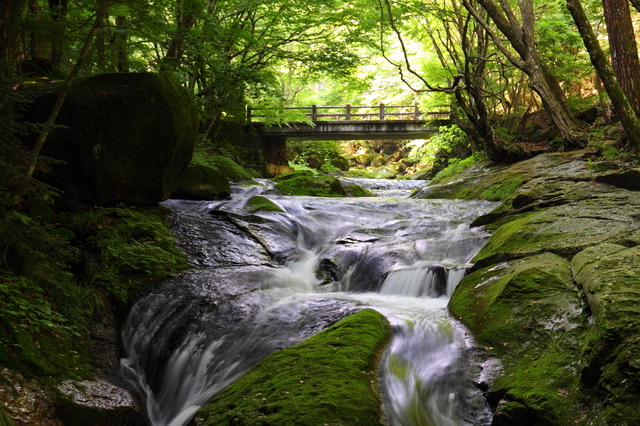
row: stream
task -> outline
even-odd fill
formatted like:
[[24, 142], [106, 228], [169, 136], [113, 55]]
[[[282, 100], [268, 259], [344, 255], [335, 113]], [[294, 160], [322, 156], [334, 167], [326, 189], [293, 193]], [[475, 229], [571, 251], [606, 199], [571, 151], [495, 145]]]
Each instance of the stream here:
[[[180, 248], [188, 254], [192, 268], [165, 281], [133, 305], [123, 330], [122, 374], [134, 386], [153, 426], [185, 426], [201, 406], [269, 354], [301, 342], [347, 316], [367, 307], [383, 313], [393, 327], [394, 336], [382, 359], [380, 376], [387, 424], [394, 426], [489, 426], [492, 416], [480, 388], [493, 366], [478, 357], [469, 333], [445, 311], [449, 297], [470, 266], [469, 262], [490, 235], [482, 229], [467, 226], [474, 218], [491, 210], [496, 204], [482, 201], [408, 199], [410, 192], [426, 185], [426, 181], [402, 181], [345, 179], [342, 185], [359, 184], [373, 191], [377, 197], [353, 198], [288, 197], [277, 195], [267, 179], [256, 186], [234, 186], [231, 200], [209, 202], [169, 200], [162, 204], [172, 211], [172, 222]], [[265, 196], [284, 211], [253, 211], [247, 201], [255, 195]]]

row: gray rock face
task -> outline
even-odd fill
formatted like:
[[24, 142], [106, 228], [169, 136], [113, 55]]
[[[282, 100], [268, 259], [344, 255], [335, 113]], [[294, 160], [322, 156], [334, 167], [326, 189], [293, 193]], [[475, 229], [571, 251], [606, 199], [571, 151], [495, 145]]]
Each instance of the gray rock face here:
[[495, 232], [475, 258], [474, 272], [463, 279], [453, 295], [450, 304], [450, 311], [472, 330], [478, 342], [503, 362], [504, 370], [490, 391], [496, 412], [493, 424], [502, 426], [593, 425], [630, 426], [640, 424], [640, 246], [640, 198], [637, 168], [614, 165], [614, 170], [602, 171], [585, 161], [584, 153], [543, 155], [484, 175], [479, 178], [477, 174], [459, 175], [451, 185], [453, 194], [478, 194], [497, 182], [520, 179], [523, 183], [491, 213], [475, 221], [493, 228]]
[[[114, 205], [118, 203], [141, 205], [162, 201], [170, 196], [177, 175], [190, 162], [197, 133], [198, 120], [197, 113], [186, 90], [163, 74], [133, 73], [129, 74], [103, 74], [76, 80], [55, 123], [66, 127], [57, 129], [48, 137], [41, 154], [65, 162], [54, 164], [47, 175], [40, 173], [38, 177], [61, 191], [63, 200], [72, 204]], [[25, 121], [40, 123], [45, 122], [60, 87], [57, 83], [34, 89], [36, 99], [30, 111], [25, 114]]]

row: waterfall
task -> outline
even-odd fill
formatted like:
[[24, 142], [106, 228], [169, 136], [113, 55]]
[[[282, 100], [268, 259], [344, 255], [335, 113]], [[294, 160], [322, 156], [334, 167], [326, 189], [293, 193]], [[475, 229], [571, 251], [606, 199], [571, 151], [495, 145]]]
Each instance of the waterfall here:
[[[181, 426], [187, 424], [201, 406], [269, 354], [303, 341], [339, 320], [365, 307], [376, 309], [388, 318], [395, 332], [381, 365], [384, 408], [390, 425], [403, 426], [433, 425], [478, 426], [490, 424], [490, 413], [474, 381], [469, 359], [470, 341], [460, 326], [448, 318], [446, 307], [449, 297], [470, 266], [469, 261], [488, 237], [484, 230], [467, 226], [473, 218], [494, 208], [492, 203], [475, 201], [418, 200], [390, 197], [330, 199], [271, 195], [267, 181], [262, 189], [234, 190], [234, 199], [220, 202], [167, 201], [179, 244], [190, 257], [193, 268], [170, 279], [139, 300], [131, 310], [123, 330], [122, 372], [141, 397], [152, 426]], [[245, 204], [255, 193], [268, 197], [285, 211], [246, 213]], [[408, 185], [386, 181], [373, 183], [394, 196]]]

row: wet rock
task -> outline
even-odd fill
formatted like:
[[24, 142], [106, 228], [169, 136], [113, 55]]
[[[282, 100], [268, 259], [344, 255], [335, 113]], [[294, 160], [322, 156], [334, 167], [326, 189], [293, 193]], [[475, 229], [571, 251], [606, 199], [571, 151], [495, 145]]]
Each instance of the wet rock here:
[[146, 426], [146, 420], [140, 411], [131, 395], [128, 391], [102, 380], [95, 381], [66, 381], [57, 386], [63, 396], [58, 397], [57, 408], [58, 415], [63, 422], [65, 426], [88, 426], [92, 425], [109, 426]]
[[230, 196], [230, 186], [228, 181], [224, 175], [217, 171], [209, 167], [200, 165], [190, 165], [178, 175], [170, 198], [194, 200], [214, 200], [225, 199]]
[[510, 179], [520, 179], [524, 182], [492, 212], [476, 220], [474, 224], [491, 226], [495, 232], [474, 259], [474, 272], [462, 280], [450, 302], [450, 310], [474, 332], [478, 342], [503, 361], [504, 371], [488, 392], [497, 399], [495, 425], [509, 426], [534, 425], [612, 425], [629, 426], [640, 424], [640, 336], [640, 225], [638, 187], [638, 169], [619, 164], [596, 167], [586, 162], [588, 151], [564, 154], [546, 154], [480, 177], [476, 174], [457, 176], [457, 181], [450, 181], [450, 196], [479, 197], [488, 187]]
[[588, 322], [580, 296], [571, 278], [570, 262], [549, 252], [519, 260], [502, 263], [476, 271], [463, 280], [455, 291], [450, 303], [450, 311], [470, 328], [480, 343], [502, 360], [503, 372], [492, 385], [492, 392], [501, 396], [493, 424], [508, 425], [542, 425], [563, 424], [580, 413], [569, 405], [577, 400], [577, 395], [566, 395], [579, 386], [580, 353], [582, 330]]
[[277, 183], [275, 187], [281, 191], [285, 195], [321, 196], [324, 197], [344, 197], [346, 194], [338, 178], [327, 176], [300, 176]]
[[613, 242], [632, 234], [640, 228], [640, 222], [634, 219], [640, 203], [640, 197], [629, 191], [606, 192], [600, 193], [595, 187], [591, 192], [586, 190], [590, 198], [571, 203], [565, 198], [561, 198], [565, 204], [524, 214], [499, 227], [474, 259], [478, 268], [503, 261], [548, 252], [552, 252], [570, 260], [574, 255], [588, 247], [606, 242]]

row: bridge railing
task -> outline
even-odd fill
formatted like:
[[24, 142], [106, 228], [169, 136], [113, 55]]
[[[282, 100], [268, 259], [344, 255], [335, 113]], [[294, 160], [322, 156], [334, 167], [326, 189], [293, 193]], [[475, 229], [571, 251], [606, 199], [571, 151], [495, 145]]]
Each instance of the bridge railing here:
[[[300, 110], [314, 122], [321, 121], [372, 121], [401, 120], [428, 120], [449, 119], [449, 113], [445, 111], [429, 112], [420, 112], [418, 105], [387, 105], [382, 103], [378, 105], [352, 105], [348, 104], [343, 106], [322, 106], [314, 105], [307, 107], [287, 107], [284, 109], [293, 110]], [[254, 109], [248, 108], [247, 115], [248, 122], [260, 122], [260, 118], [268, 117], [268, 115], [259, 113], [265, 109]]]

